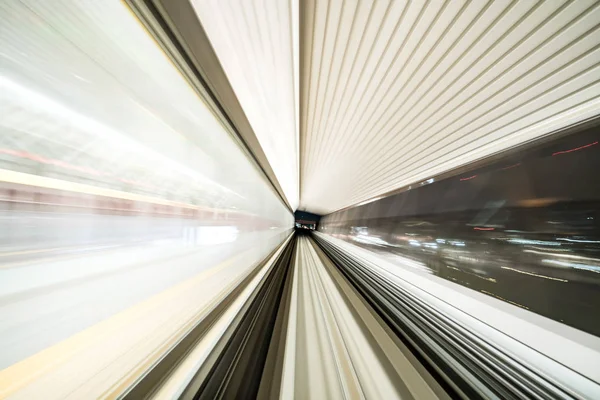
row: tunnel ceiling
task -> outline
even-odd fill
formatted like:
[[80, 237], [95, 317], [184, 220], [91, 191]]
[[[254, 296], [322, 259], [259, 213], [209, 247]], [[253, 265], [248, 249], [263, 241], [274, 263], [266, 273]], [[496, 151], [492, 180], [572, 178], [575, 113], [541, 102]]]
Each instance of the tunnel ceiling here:
[[[447, 2], [429, 1], [288, 1], [268, 0], [264, 3], [215, 1], [193, 3], [248, 117], [292, 204], [297, 204], [299, 182], [299, 209], [323, 215], [370, 199], [596, 116], [599, 112], [600, 4], [595, 1], [562, 2], [456, 1]], [[298, 132], [299, 136], [299, 180], [298, 173]]]
[[261, 8], [258, 2], [251, 1], [191, 0], [192, 5], [211, 42], [225, 72], [278, 180], [291, 208], [296, 209], [299, 203], [298, 140], [298, 18], [297, 3], [294, 7], [291, 2], [270, 0]]

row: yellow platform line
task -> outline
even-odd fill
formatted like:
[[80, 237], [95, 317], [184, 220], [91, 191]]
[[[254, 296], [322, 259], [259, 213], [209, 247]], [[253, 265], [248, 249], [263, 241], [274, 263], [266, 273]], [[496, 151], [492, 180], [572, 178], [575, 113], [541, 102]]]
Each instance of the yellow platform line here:
[[[0, 169], [0, 183], [3, 182], [51, 189], [68, 191], [72, 192], [134, 201], [184, 208], [202, 211], [217, 212], [232, 212], [232, 210], [219, 209], [163, 199], [159, 197], [137, 194], [113, 189], [103, 188], [87, 184], [72, 182], [64, 180], [9, 170], [4, 169]], [[246, 214], [246, 213], [238, 211], [236, 213]]]
[[[226, 268], [239, 258], [243, 257], [243, 253], [230, 258], [222, 263], [160, 293], [76, 334], [71, 337], [5, 369], [0, 372], [0, 398], [6, 398], [65, 363], [72, 357], [81, 351], [94, 345], [98, 338], [116, 334], [120, 330], [125, 329], [130, 322], [136, 320], [140, 314], [151, 312], [158, 305], [173, 298], [185, 290], [189, 289]], [[157, 360], [147, 360], [148, 365]], [[172, 338], [173, 343], [178, 338]], [[161, 354], [156, 354], [157, 359]]]
[[[16, 268], [23, 266], [37, 265], [44, 263], [59, 262], [84, 257], [88, 257], [91, 255], [105, 255], [108, 253], [112, 253], [120, 251], [125, 248], [122, 246], [108, 246], [105, 248], [95, 249], [91, 252], [82, 251], [77, 253], [61, 254], [46, 256], [18, 261], [10, 261], [5, 264], [0, 264], [0, 270]], [[54, 250], [75, 249], [78, 247], [63, 247], [65, 248], [48, 249], [43, 252], [48, 252]], [[4, 256], [4, 254], [0, 254], [0, 258]], [[26, 251], [22, 254], [28, 254]], [[37, 253], [43, 253], [42, 251]]]
[[76, 247], [66, 246], [64, 247], [48, 248], [42, 249], [38, 249], [24, 250], [8, 252], [0, 253], [0, 257], [6, 257], [18, 255], [35, 254], [48, 252], [60, 250], [78, 248]]

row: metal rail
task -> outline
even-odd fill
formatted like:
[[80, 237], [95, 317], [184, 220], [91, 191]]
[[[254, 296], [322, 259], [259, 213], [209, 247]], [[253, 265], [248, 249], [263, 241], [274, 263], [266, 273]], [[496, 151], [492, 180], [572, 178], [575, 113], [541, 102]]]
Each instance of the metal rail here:
[[446, 382], [446, 387], [462, 398], [478, 398], [519, 399], [523, 398], [546, 399], [580, 398], [583, 387], [574, 388], [552, 380], [541, 372], [534, 366], [527, 365], [476, 332], [468, 329], [452, 318], [409, 291], [394, 284], [380, 275], [365, 261], [348, 254], [346, 250], [337, 246], [320, 235], [315, 235], [317, 241], [325, 253], [335, 262], [339, 269], [383, 319], [392, 327], [393, 331], [407, 343], [431, 371]]

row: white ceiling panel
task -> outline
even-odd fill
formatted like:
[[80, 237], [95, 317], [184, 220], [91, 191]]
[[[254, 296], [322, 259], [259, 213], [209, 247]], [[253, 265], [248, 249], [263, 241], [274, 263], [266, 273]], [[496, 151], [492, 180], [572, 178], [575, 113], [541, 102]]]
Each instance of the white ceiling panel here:
[[298, 100], [298, 5], [297, 0], [269, 0], [249, 1], [227, 0], [192, 0], [192, 4], [209, 38], [235, 93], [292, 208], [297, 209], [299, 196], [298, 113], [299, 107]]
[[300, 26], [301, 48], [300, 126], [301, 130], [301, 187], [300, 209], [323, 214], [356, 204], [482, 158], [597, 115], [600, 111], [600, 3], [594, 0], [560, 1], [377, 1], [308, 0], [301, 2], [302, 18]]

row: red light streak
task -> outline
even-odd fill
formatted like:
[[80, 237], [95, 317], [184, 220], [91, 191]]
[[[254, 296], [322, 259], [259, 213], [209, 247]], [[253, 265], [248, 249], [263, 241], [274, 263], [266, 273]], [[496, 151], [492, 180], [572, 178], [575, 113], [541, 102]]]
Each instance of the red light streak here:
[[595, 145], [599, 143], [600, 142], [596, 141], [595, 142], [582, 146], [575, 148], [567, 150], [556, 152], [551, 155], [553, 156], [569, 153], [587, 148]]
[[482, 231], [492, 231], [496, 229], [492, 227], [485, 228], [481, 227], [475, 227], [472, 229]]
[[521, 165], [521, 163], [516, 163], [518, 164], [514, 164], [503, 168], [500, 170], [506, 170], [511, 169], [517, 167]]
[[477, 177], [477, 175], [473, 175], [473, 176], [462, 178], [461, 177], [460, 181], [465, 181], [473, 179]]

